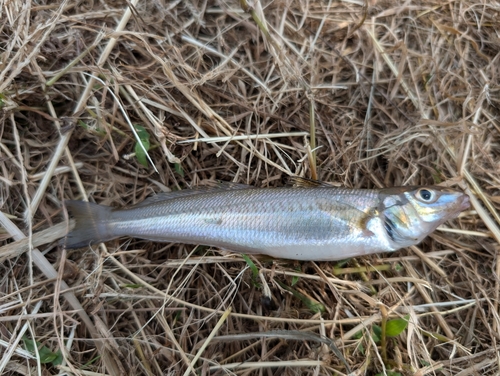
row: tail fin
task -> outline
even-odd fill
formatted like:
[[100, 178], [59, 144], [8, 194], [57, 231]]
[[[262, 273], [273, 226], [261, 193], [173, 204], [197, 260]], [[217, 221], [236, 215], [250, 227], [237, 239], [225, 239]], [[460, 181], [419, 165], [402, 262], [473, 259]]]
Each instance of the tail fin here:
[[64, 204], [68, 209], [76, 221], [75, 228], [69, 232], [63, 242], [66, 248], [74, 248], [85, 247], [91, 244], [99, 243], [104, 241], [113, 239], [114, 237], [108, 233], [106, 222], [110, 219], [111, 207], [98, 205], [93, 203], [81, 201], [69, 200]]

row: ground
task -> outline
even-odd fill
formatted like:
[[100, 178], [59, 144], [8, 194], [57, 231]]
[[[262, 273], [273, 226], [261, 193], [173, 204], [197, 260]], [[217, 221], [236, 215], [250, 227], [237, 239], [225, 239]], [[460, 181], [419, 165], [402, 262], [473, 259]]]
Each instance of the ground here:
[[[45, 375], [62, 373], [80, 375], [240, 375], [378, 375], [499, 375], [497, 344], [499, 336], [500, 246], [500, 151], [499, 94], [500, 72], [500, 3], [476, 1], [274, 1], [43, 1], [0, 0], [0, 261], [0, 374]], [[72, 224], [64, 207], [64, 199], [82, 199], [116, 207], [130, 206], [157, 192], [190, 188], [214, 180], [268, 187], [285, 185], [289, 176], [301, 176], [351, 188], [376, 189], [387, 186], [440, 184], [462, 190], [471, 197], [471, 208], [443, 226], [417, 246], [392, 253], [377, 254], [339, 262], [298, 262], [251, 255], [247, 257], [219, 249], [125, 238], [82, 249], [67, 250], [58, 242]]]

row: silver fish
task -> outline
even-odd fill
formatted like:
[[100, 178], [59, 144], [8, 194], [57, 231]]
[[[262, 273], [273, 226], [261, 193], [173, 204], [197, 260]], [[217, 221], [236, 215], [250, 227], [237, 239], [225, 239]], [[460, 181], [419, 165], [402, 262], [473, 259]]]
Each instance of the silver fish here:
[[65, 243], [68, 248], [82, 247], [124, 236], [128, 236], [162, 242], [176, 242], [208, 245], [245, 253], [269, 255], [278, 258], [302, 260], [336, 260], [380, 252], [393, 251], [418, 243], [445, 221], [457, 217], [459, 213], [469, 207], [469, 197], [463, 193], [452, 189], [434, 186], [408, 187], [398, 187], [375, 190], [337, 188], [319, 183], [314, 187], [255, 188], [248, 186], [236, 185], [220, 188], [187, 190], [158, 194], [133, 207], [117, 209], [81, 201], [65, 201], [66, 206], [75, 218], [76, 226], [66, 237]]

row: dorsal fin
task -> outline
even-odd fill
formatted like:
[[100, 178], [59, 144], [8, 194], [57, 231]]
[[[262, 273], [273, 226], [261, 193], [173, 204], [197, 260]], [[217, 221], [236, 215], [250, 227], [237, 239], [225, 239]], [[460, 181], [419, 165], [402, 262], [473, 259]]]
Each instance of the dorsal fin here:
[[216, 189], [223, 190], [244, 189], [255, 188], [254, 186], [240, 183], [229, 182], [219, 181], [207, 180], [202, 182], [202, 185], [192, 188], [192, 190], [218, 190]]
[[308, 188], [315, 187], [334, 187], [334, 185], [324, 182], [312, 179], [302, 177], [294, 176], [290, 176], [289, 178], [288, 176], [287, 186], [294, 187], [294, 188], [299, 187], [304, 187]]

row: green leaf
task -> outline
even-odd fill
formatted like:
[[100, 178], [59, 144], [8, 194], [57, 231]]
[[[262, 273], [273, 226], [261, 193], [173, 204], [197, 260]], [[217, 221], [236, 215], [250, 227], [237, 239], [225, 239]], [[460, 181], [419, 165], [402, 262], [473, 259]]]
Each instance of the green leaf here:
[[146, 129], [143, 126], [135, 124], [134, 127], [135, 129], [139, 139], [142, 140], [149, 140], [150, 136]]
[[106, 135], [106, 131], [97, 127], [92, 127], [88, 125], [84, 122], [80, 120], [77, 121], [78, 125], [86, 130], [97, 133], [99, 136], [103, 136]]
[[360, 332], [355, 333], [353, 336], [354, 339], [361, 339], [363, 336], [363, 331], [358, 331]]
[[183, 177], [185, 176], [184, 171], [180, 163], [175, 163], [174, 166], [175, 171], [181, 176]]
[[396, 337], [404, 331], [408, 325], [409, 316], [408, 315], [403, 318], [399, 319], [389, 320], [386, 325], [386, 336], [389, 337]]
[[340, 269], [346, 267], [351, 259], [344, 259], [336, 262], [334, 269]]
[[433, 172], [431, 173], [435, 184], [438, 184], [442, 182], [442, 180], [441, 176], [443, 176], [443, 173], [441, 169], [436, 165], [433, 166], [435, 172]]
[[308, 307], [310, 310], [316, 313], [322, 313], [326, 312], [326, 309], [322, 303], [315, 301], [311, 299], [305, 299], [304, 302]]
[[364, 355], [365, 355], [365, 351], [364, 347], [362, 343], [359, 343], [358, 348], [361, 354]]
[[36, 348], [36, 342], [32, 340], [25, 336], [23, 336], [23, 342], [26, 350], [32, 353], [34, 353]]
[[[291, 285], [292, 287], [297, 284], [300, 278], [300, 277], [297, 276], [293, 276], [292, 279]], [[300, 273], [301, 272], [301, 268], [300, 267], [296, 267], [295, 270]]]
[[39, 351], [40, 359], [40, 363], [43, 364], [51, 363], [57, 359], [58, 357], [58, 355], [57, 354], [52, 352], [46, 347], [42, 347]]
[[86, 123], [81, 120], [78, 120], [78, 125], [87, 130], [90, 128]]
[[86, 369], [87, 368], [91, 365], [97, 361], [101, 358], [101, 355], [99, 355], [95, 357], [90, 360], [81, 367], [82, 369]]
[[176, 322], [180, 320], [183, 316], [183, 313], [185, 312], [181, 311], [177, 311], [179, 312], [176, 312], [174, 317], [175, 319], [174, 321]]
[[52, 363], [62, 355], [57, 353], [53, 353], [48, 347], [44, 346], [40, 343], [32, 340], [25, 336], [24, 335], [23, 340], [26, 351], [27, 350], [33, 354], [36, 354], [36, 349], [38, 349], [38, 353], [40, 358], [40, 363], [44, 364], [48, 363]]
[[257, 267], [253, 261], [245, 254], [241, 254], [242, 257], [250, 268], [252, 272], [252, 282], [254, 283], [255, 287], [260, 287], [260, 285], [258, 282], [259, 275], [259, 271]]
[[397, 264], [395, 265], [394, 266], [394, 271], [397, 273], [399, 273], [403, 271], [404, 269], [404, 268], [401, 264]]
[[376, 374], [375, 376], [402, 376], [402, 374], [398, 372], [391, 371], [387, 371], [385, 374], [381, 373]]
[[58, 350], [55, 354], [57, 355], [55, 359], [51, 362], [54, 366], [57, 366], [62, 364], [64, 360], [64, 358], [62, 354], [61, 350]]
[[372, 337], [375, 343], [379, 343], [382, 335], [382, 331], [381, 327], [377, 325], [373, 325], [372, 328]]
[[[134, 125], [135, 129], [139, 138], [135, 145], [134, 149], [138, 162], [145, 167], [148, 167], [147, 151], [150, 149], [150, 142], [149, 140], [150, 136], [146, 129], [139, 125]], [[141, 147], [141, 143], [142, 145], [144, 147]]]
[[291, 292], [294, 296], [300, 300], [312, 311], [316, 313], [322, 313], [326, 312], [326, 309], [324, 305], [311, 297], [296, 290], [286, 285], [280, 281], [276, 279], [275, 280], [280, 286], [286, 290]]
[[[198, 255], [202, 255], [209, 250], [210, 250], [211, 247], [208, 246], [198, 245], [195, 248], [197, 256]], [[178, 191], [174, 189], [173, 189], [173, 191]], [[213, 253], [214, 252], [210, 253], [213, 254]]]
[[139, 163], [145, 167], [148, 167], [148, 161], [147, 156], [142, 147], [141, 146], [141, 142], [146, 152], [148, 151], [150, 146], [149, 141], [145, 141], [143, 140], [141, 141], [136, 143], [134, 151], [135, 151], [136, 156]]

